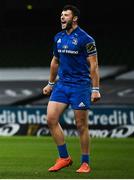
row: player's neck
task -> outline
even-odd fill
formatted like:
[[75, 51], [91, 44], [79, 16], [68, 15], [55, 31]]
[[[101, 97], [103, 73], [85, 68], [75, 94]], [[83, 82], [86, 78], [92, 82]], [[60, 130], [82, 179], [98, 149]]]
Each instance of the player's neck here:
[[66, 30], [66, 31], [68, 35], [72, 33], [78, 26], [78, 24], [76, 24], [72, 26], [73, 27], [68, 30]]

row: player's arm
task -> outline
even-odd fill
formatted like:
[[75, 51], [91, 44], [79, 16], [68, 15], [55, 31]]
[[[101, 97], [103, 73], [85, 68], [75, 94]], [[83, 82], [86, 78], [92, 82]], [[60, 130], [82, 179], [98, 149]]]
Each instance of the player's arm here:
[[47, 86], [46, 85], [43, 89], [43, 94], [45, 95], [49, 95], [51, 92], [56, 80], [58, 70], [59, 64], [58, 58], [54, 56], [53, 56], [50, 66], [50, 71], [49, 80]]
[[99, 93], [100, 78], [99, 71], [98, 62], [97, 55], [90, 55], [92, 56], [88, 56], [87, 59], [88, 62], [90, 67], [90, 72], [92, 83], [92, 90], [91, 99], [94, 103], [95, 102], [101, 98], [100, 91]]
[[55, 83], [58, 71], [59, 63], [59, 61], [57, 57], [53, 56], [50, 66], [50, 71], [49, 82], [54, 83]]

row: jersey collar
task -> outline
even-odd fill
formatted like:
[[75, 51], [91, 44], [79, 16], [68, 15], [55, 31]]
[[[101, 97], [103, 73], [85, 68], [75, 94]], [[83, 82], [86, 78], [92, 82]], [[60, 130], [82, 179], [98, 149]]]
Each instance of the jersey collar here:
[[69, 36], [77, 32], [80, 28], [78, 25], [70, 34], [67, 34], [67, 33], [66, 30], [64, 31], [66, 34], [67, 35]]

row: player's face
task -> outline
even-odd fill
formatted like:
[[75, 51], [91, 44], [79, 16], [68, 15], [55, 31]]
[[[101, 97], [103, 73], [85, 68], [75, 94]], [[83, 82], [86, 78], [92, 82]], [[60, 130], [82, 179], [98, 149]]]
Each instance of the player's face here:
[[61, 28], [64, 29], [68, 30], [72, 28], [73, 20], [73, 15], [71, 10], [65, 10], [67, 11], [62, 11], [61, 16]]

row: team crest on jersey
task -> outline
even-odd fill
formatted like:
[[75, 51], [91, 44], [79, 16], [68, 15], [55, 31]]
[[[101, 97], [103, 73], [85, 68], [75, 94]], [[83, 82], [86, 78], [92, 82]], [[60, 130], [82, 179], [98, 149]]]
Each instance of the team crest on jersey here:
[[73, 38], [72, 43], [72, 44], [77, 45], [78, 43], [78, 39], [77, 38]]
[[61, 39], [62, 38], [58, 39], [57, 43], [61, 43]]
[[92, 53], [90, 52], [96, 51], [96, 49], [95, 42], [91, 42], [93, 43], [88, 43], [86, 46], [87, 53]]

